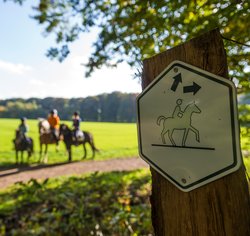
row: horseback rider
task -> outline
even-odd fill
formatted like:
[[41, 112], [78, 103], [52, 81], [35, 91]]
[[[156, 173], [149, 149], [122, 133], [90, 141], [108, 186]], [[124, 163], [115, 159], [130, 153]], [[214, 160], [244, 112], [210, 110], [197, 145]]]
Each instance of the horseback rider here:
[[16, 131], [15, 138], [13, 139], [14, 149], [16, 152], [16, 165], [18, 162], [18, 153], [21, 152], [21, 162], [23, 162], [23, 152], [26, 151], [28, 152], [28, 158], [32, 155], [33, 151], [33, 139], [27, 136], [27, 133], [29, 129], [28, 125], [26, 123], [27, 118], [23, 117], [19, 120], [21, 120], [21, 124], [19, 124], [18, 128]]
[[83, 139], [83, 133], [80, 129], [80, 125], [81, 119], [78, 112], [74, 112], [72, 120], [73, 124], [73, 140], [77, 140], [79, 138]]
[[24, 143], [29, 143], [29, 138], [27, 137], [27, 133], [29, 129], [29, 128], [26, 122], [27, 118], [25, 117], [23, 117], [19, 120], [21, 120], [21, 123], [18, 127], [18, 131], [20, 132], [21, 138], [26, 142]]
[[60, 117], [59, 119], [58, 113], [56, 109], [52, 109], [54, 110], [51, 110], [47, 120], [48, 120], [50, 127], [51, 132], [53, 136], [53, 137], [56, 141], [58, 144], [59, 139], [58, 137], [59, 131]]
[[182, 99], [177, 99], [176, 104], [177, 104], [174, 110], [172, 117], [175, 118], [182, 118], [184, 112], [181, 110]]

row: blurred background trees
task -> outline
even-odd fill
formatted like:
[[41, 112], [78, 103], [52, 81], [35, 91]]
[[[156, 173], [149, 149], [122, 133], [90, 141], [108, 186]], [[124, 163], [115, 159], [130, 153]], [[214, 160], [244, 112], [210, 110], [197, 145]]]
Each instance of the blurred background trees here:
[[48, 97], [43, 99], [37, 98], [32, 98], [26, 99], [16, 98], [10, 99], [0, 100], [0, 118], [20, 118], [24, 116], [30, 119], [47, 118], [48, 113], [53, 109], [57, 109], [59, 113], [61, 119], [67, 120], [71, 120], [74, 112], [76, 111], [80, 112], [80, 116], [84, 121], [113, 122], [136, 122], [136, 103], [135, 101], [138, 94], [130, 93], [126, 93], [114, 92], [110, 94], [102, 94], [97, 96], [93, 96], [84, 98], [74, 98], [70, 99], [62, 98]]

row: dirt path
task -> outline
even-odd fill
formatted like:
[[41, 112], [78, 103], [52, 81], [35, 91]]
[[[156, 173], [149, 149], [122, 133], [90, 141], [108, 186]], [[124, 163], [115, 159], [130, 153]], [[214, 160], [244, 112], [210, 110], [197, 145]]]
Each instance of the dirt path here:
[[81, 174], [85, 173], [98, 171], [105, 172], [114, 171], [133, 170], [145, 167], [149, 167], [144, 161], [137, 157], [134, 158], [126, 158], [112, 159], [104, 161], [93, 161], [95, 160], [87, 161], [77, 162], [54, 164], [56, 165], [39, 165], [27, 167], [22, 167], [14, 168], [2, 171], [0, 171], [0, 189], [8, 187], [16, 182], [21, 181], [26, 182], [32, 178], [37, 179], [43, 179], [55, 177], [60, 176], [64, 176], [76, 174]]

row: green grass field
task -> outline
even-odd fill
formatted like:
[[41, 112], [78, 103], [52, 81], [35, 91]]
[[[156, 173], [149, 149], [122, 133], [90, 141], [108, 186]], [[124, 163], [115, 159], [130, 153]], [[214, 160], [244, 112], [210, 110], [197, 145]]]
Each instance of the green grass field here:
[[[79, 176], [61, 177], [39, 181], [33, 179], [26, 183], [21, 182], [10, 187], [4, 190], [0, 191], [0, 235], [69, 235], [73, 232], [78, 235], [109, 235], [112, 233], [115, 235], [151, 235], [153, 231], [151, 225], [149, 196], [151, 189], [151, 176], [149, 170], [144, 169], [126, 172], [95, 173]], [[137, 155], [136, 124], [101, 123], [83, 122], [82, 128], [93, 133], [95, 139], [96, 145], [101, 151], [96, 157], [96, 159], [104, 159], [118, 157], [128, 157]], [[12, 119], [0, 119], [0, 162], [2, 166], [15, 163], [15, 154], [12, 148], [12, 140], [14, 132], [20, 121]], [[49, 163], [63, 162], [68, 160], [63, 144], [61, 144], [59, 153], [55, 153], [55, 146], [50, 145], [49, 152]], [[34, 139], [36, 147], [36, 156], [31, 159], [34, 163], [38, 158], [38, 132], [36, 120], [30, 120], [28, 123], [30, 127], [30, 136]], [[249, 150], [249, 138], [242, 129], [241, 145], [244, 150]], [[73, 157], [74, 160], [80, 160], [82, 153], [82, 148], [74, 148]], [[244, 161], [250, 173], [250, 158], [245, 156]]]
[[[129, 157], [138, 156], [136, 124], [126, 123], [114, 123], [82, 122], [81, 128], [92, 133], [94, 137], [95, 146], [101, 151], [96, 154], [95, 159], [104, 159], [120, 157]], [[13, 149], [13, 145], [12, 140], [14, 137], [16, 129], [20, 123], [18, 119], [0, 119], [0, 165], [3, 166], [10, 165], [15, 163], [15, 153]], [[60, 142], [59, 148], [59, 152], [56, 152], [55, 145], [52, 144], [48, 146], [48, 162], [49, 164], [67, 161], [67, 153], [63, 142]], [[34, 139], [34, 145], [35, 153], [30, 160], [30, 163], [34, 163], [38, 161], [39, 157], [39, 149], [38, 120], [28, 120], [29, 131], [28, 136]], [[80, 160], [83, 155], [83, 149], [81, 145], [77, 147], [73, 147], [73, 160]], [[91, 158], [92, 153], [90, 148], [87, 144], [88, 154], [87, 159]], [[65, 123], [71, 126], [71, 122], [67, 121], [63, 121], [60, 123]], [[26, 159], [26, 152], [25, 154], [25, 161]]]
[[[93, 134], [96, 147], [101, 150], [96, 155], [95, 159], [98, 160], [121, 157], [131, 157], [138, 156], [136, 124], [132, 123], [113, 123], [91, 122], [84, 122], [80, 125], [82, 129], [90, 132]], [[12, 139], [14, 138], [15, 130], [19, 124], [19, 119], [0, 119], [0, 166], [14, 165], [15, 161], [15, 154], [13, 147]], [[52, 164], [60, 162], [66, 162], [68, 157], [63, 142], [60, 141], [59, 152], [56, 152], [55, 145], [49, 145], [48, 152], [48, 164]], [[30, 164], [38, 162], [39, 156], [38, 122], [38, 120], [28, 120], [29, 130], [29, 136], [34, 139], [35, 153], [30, 160]], [[246, 134], [246, 130], [242, 127], [241, 132], [241, 145], [244, 150], [249, 150], [249, 138]], [[82, 146], [72, 147], [73, 155], [73, 160], [76, 161], [81, 160], [83, 153]], [[249, 174], [250, 172], [250, 158], [245, 156], [244, 161]], [[88, 145], [88, 155], [87, 159], [91, 158], [91, 151]], [[71, 125], [71, 121], [61, 121], [64, 123]]]

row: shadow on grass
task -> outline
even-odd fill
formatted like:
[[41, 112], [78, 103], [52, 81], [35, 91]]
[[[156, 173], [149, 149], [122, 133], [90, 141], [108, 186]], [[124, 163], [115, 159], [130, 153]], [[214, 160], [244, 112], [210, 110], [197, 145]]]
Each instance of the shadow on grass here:
[[37, 170], [45, 168], [50, 168], [58, 166], [66, 165], [71, 163], [82, 162], [80, 161], [72, 161], [70, 162], [66, 161], [68, 162], [64, 162], [49, 164], [37, 163], [31, 164], [25, 163], [21, 164], [17, 164], [9, 163], [9, 165], [7, 165], [7, 164], [2, 167], [0, 165], [0, 178], [16, 174], [21, 172]]

